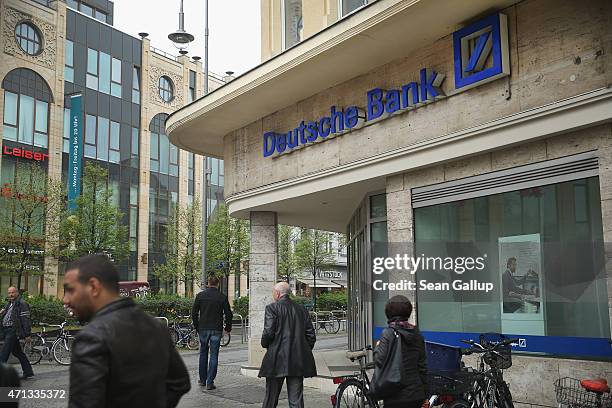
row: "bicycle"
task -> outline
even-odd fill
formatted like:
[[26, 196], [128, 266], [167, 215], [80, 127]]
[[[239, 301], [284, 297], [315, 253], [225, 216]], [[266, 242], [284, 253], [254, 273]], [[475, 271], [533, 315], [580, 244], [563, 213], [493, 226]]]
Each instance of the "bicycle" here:
[[606, 380], [602, 379], [592, 380], [580, 380], [569, 377], [564, 377], [555, 381], [555, 391], [557, 401], [560, 407], [573, 408], [608, 408], [612, 407], [612, 394], [610, 394], [610, 388], [607, 384]]
[[[310, 314], [311, 320], [315, 329], [317, 333], [322, 329], [329, 334], [335, 334], [339, 332], [341, 324], [340, 319], [336, 317], [330, 312], [311, 312]], [[325, 319], [319, 319], [319, 314], [325, 315]]]
[[199, 336], [197, 330], [194, 328], [192, 323], [185, 323], [175, 322], [168, 327], [172, 341], [177, 347], [179, 346], [186, 347], [191, 350], [195, 350], [199, 348], [200, 343], [199, 340]]
[[[50, 325], [42, 323], [43, 334], [33, 334], [31, 342], [24, 346], [24, 351], [30, 363], [34, 365], [40, 362], [43, 357], [48, 356], [52, 356], [55, 361], [61, 365], [70, 365], [71, 361], [71, 352], [72, 344], [74, 340], [74, 336], [70, 335], [65, 328], [68, 322], [64, 321], [61, 325]], [[57, 336], [50, 347], [47, 341], [47, 337], [51, 337], [51, 333], [46, 333], [46, 327], [57, 327], [59, 331]]]
[[331, 403], [334, 408], [363, 408], [367, 407], [374, 408], [379, 408], [379, 402], [372, 398], [369, 393], [371, 387], [370, 379], [367, 374], [367, 370], [375, 368], [375, 362], [366, 363], [367, 352], [372, 350], [372, 346], [368, 346], [363, 349], [356, 351], [348, 351], [345, 356], [353, 363], [356, 359], [359, 363], [359, 371], [351, 375], [333, 378], [333, 384], [339, 384], [335, 394], [331, 396]]

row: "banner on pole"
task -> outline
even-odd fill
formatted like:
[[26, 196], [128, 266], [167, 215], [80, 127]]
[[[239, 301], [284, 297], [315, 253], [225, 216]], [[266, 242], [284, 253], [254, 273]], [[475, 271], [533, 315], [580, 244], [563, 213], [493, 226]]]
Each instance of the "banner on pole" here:
[[82, 158], [83, 141], [82, 128], [82, 94], [75, 94], [71, 96], [70, 123], [69, 164], [68, 185], [68, 205], [69, 209], [76, 209], [76, 198], [80, 196], [81, 190]]

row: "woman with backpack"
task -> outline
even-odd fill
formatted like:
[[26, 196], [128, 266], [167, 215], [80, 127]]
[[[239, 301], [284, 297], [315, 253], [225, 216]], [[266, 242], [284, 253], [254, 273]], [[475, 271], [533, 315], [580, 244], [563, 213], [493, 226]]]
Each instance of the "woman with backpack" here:
[[[427, 405], [428, 387], [425, 345], [424, 338], [416, 327], [408, 322], [412, 312], [413, 307], [409, 299], [404, 296], [398, 295], [389, 299], [385, 306], [385, 313], [388, 320], [388, 327], [384, 329], [374, 351], [374, 360], [376, 365], [375, 378], [378, 372], [400, 371], [401, 377], [401, 388], [395, 386], [393, 391], [382, 395], [385, 408], [419, 408]], [[396, 358], [401, 352], [401, 367], [387, 367], [391, 364], [399, 365]]]

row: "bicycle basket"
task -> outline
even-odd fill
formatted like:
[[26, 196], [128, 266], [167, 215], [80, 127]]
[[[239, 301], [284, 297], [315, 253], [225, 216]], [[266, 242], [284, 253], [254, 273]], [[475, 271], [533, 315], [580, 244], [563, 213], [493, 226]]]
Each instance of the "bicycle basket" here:
[[430, 394], [441, 395], [460, 395], [470, 390], [475, 382], [478, 373], [461, 370], [430, 370], [428, 373], [428, 382]]
[[430, 370], [441, 370], [458, 371], [461, 367], [461, 348], [438, 343], [425, 341], [425, 345], [427, 358], [427, 365]]
[[[496, 350], [502, 357], [499, 356], [493, 353], [487, 353], [483, 356], [484, 362], [492, 368], [501, 369], [506, 369], [512, 367], [511, 349], [511, 345], [499, 346]], [[486, 347], [498, 344], [499, 342], [507, 340], [509, 338], [502, 334], [496, 333], [485, 333], [480, 335], [480, 344]]]
[[557, 403], [572, 406], [578, 406], [582, 408], [608, 408], [612, 407], [612, 395], [609, 393], [605, 394], [585, 390], [580, 384], [580, 381], [576, 379], [568, 377], [563, 377], [554, 382]]

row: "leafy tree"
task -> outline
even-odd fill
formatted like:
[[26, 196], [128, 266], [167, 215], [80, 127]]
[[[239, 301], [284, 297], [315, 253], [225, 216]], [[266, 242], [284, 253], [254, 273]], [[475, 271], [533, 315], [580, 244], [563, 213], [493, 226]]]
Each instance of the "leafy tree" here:
[[294, 227], [283, 225], [278, 225], [278, 275], [288, 282], [289, 282], [291, 278], [298, 274], [298, 270], [296, 262], [294, 243], [296, 239], [296, 228]]
[[217, 211], [212, 217], [207, 230], [206, 267], [208, 276], [227, 276], [232, 272], [237, 274], [241, 273], [241, 265], [244, 260], [248, 259], [249, 253], [249, 225], [247, 221], [233, 218], [229, 216], [227, 208], [224, 204], [220, 204]]
[[168, 236], [166, 259], [165, 264], [156, 264], [153, 268], [153, 272], [161, 281], [168, 282], [178, 282], [185, 285], [185, 293], [189, 294], [189, 284], [200, 276], [201, 262], [201, 207], [197, 196], [191, 204], [183, 206], [177, 205], [173, 211], [169, 219], [167, 232]]
[[74, 259], [87, 254], [104, 253], [116, 262], [121, 262], [129, 254], [128, 226], [122, 224], [123, 213], [119, 209], [112, 190], [108, 183], [108, 173], [106, 169], [92, 163], [87, 163], [84, 170], [82, 194], [76, 199], [76, 209], [65, 209], [61, 217], [60, 226], [61, 247], [59, 251], [59, 256], [64, 259]]
[[27, 271], [31, 275], [44, 276], [44, 261], [45, 235], [53, 236], [53, 224], [46, 221], [54, 214], [63, 207], [63, 196], [60, 180], [48, 179], [46, 172], [39, 163], [31, 162], [26, 163], [18, 162], [15, 171], [15, 178], [13, 183], [5, 183], [0, 190], [0, 275], [17, 278], [17, 287], [21, 288], [23, 274]]
[[[316, 279], [316, 273], [321, 270], [333, 265], [335, 261], [335, 257], [329, 250], [329, 244], [331, 240], [331, 233], [312, 229], [301, 229], [299, 238], [296, 244], [295, 251], [296, 263], [299, 268], [312, 274], [313, 280]], [[316, 290], [313, 290], [313, 300], [314, 306], [316, 309]]]

